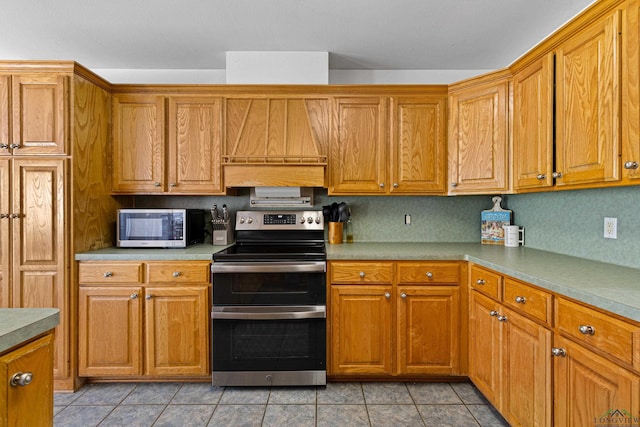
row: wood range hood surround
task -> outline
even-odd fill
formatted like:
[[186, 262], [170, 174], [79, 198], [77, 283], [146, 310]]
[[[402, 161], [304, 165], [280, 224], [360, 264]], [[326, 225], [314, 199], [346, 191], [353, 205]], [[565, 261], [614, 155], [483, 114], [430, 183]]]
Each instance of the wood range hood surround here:
[[232, 187], [291, 186], [316, 187], [326, 187], [327, 156], [330, 133], [330, 99], [326, 97], [298, 96], [284, 96], [282, 97], [234, 97], [225, 99], [225, 132], [222, 162], [225, 186]]

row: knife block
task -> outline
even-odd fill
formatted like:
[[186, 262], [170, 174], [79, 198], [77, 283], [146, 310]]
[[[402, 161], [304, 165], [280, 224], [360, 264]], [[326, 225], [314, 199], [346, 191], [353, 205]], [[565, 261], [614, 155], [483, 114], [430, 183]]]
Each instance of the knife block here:
[[343, 240], [343, 222], [329, 222], [328, 237], [328, 244], [342, 244]]

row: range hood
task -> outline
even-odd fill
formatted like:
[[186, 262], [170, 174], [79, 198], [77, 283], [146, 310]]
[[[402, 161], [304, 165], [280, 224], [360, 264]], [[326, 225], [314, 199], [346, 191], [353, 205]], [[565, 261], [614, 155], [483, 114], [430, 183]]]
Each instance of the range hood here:
[[251, 207], [261, 208], [268, 207], [308, 207], [313, 205], [313, 188], [303, 187], [255, 187], [250, 189], [250, 203]]

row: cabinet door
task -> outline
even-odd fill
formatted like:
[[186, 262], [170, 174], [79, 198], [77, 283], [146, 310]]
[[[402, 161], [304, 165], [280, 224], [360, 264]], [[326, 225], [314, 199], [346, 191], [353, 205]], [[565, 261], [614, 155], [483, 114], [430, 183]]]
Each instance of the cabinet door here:
[[451, 94], [451, 131], [449, 137], [449, 161], [451, 186], [449, 190], [451, 194], [500, 192], [509, 190], [508, 173], [508, 81], [503, 79], [497, 82], [484, 84], [467, 89], [459, 90]]
[[397, 345], [398, 374], [431, 374], [454, 375], [458, 373], [459, 355], [460, 321], [459, 304], [459, 288], [447, 286], [437, 287], [429, 287], [411, 286], [413, 287], [398, 287], [397, 310]]
[[208, 339], [209, 333], [209, 310], [208, 285], [197, 286], [147, 287], [145, 291], [145, 344], [146, 364], [145, 375], [210, 375]]
[[392, 285], [386, 286], [357, 286], [331, 285], [331, 312], [330, 317], [331, 339], [331, 375], [352, 374], [379, 374], [392, 375], [392, 353], [391, 344], [393, 326], [392, 307]]
[[142, 295], [142, 288], [137, 286], [120, 287], [116, 286], [96, 286], [92, 287], [80, 286], [79, 291], [78, 311], [79, 357], [79, 376], [142, 375]]
[[9, 142], [20, 146], [12, 150], [13, 154], [60, 154], [66, 152], [66, 134], [67, 108], [66, 104], [67, 92], [67, 77], [58, 75], [20, 75], [12, 77], [12, 141]]
[[0, 156], [10, 154], [8, 146], [10, 143], [10, 128], [9, 124], [11, 119], [11, 113], [9, 101], [10, 87], [10, 76], [6, 75], [0, 75]]
[[10, 225], [12, 220], [9, 217], [11, 212], [10, 197], [10, 160], [0, 158], [0, 308], [7, 308], [11, 306], [10, 253], [11, 244], [10, 233]]
[[551, 354], [552, 340], [552, 335], [551, 331], [512, 311], [504, 309], [505, 318], [502, 341], [503, 353], [503, 367], [504, 371], [502, 395], [502, 405], [501, 412], [512, 425], [529, 426], [552, 426], [552, 358]]
[[12, 250], [12, 306], [16, 308], [37, 308], [54, 307], [60, 309], [60, 324], [56, 328], [54, 367], [56, 377], [65, 377], [68, 369], [68, 349], [59, 343], [65, 343], [68, 332], [67, 310], [65, 304], [68, 292], [65, 288], [66, 262], [65, 225], [64, 214], [66, 206], [65, 197], [64, 160], [38, 159], [14, 159], [12, 169], [12, 213], [20, 214], [18, 218], [11, 219], [13, 245]]
[[620, 180], [620, 37], [620, 11], [616, 11], [610, 16], [587, 28], [561, 46], [556, 53], [557, 80], [556, 85], [556, 172], [563, 175], [556, 180], [557, 186], [612, 181]]
[[113, 191], [125, 193], [160, 193], [164, 191], [165, 180], [164, 175], [164, 101], [162, 97], [150, 95], [115, 95], [113, 101]]
[[390, 169], [392, 183], [389, 191], [393, 193], [444, 193], [446, 189], [446, 158], [447, 154], [446, 139], [446, 97], [435, 97], [433, 98], [396, 98], [392, 100], [392, 111], [391, 130], [392, 134], [391, 163]]
[[[48, 426], [53, 425], [53, 387], [52, 364], [52, 348], [53, 336], [48, 334], [0, 357], [0, 424], [4, 426]], [[32, 373], [32, 381], [24, 386], [11, 386], [10, 381], [15, 373]]]
[[555, 347], [564, 349], [567, 355], [554, 358], [554, 426], [578, 427], [595, 424], [600, 425], [634, 424], [640, 410], [640, 377], [566, 339], [556, 336]]
[[626, 59], [621, 62], [623, 67], [621, 84], [623, 89], [622, 100], [622, 117], [628, 119], [628, 125], [622, 126], [622, 163], [623, 167], [622, 176], [629, 184], [640, 184], [640, 2], [636, 0], [631, 0], [627, 12], [627, 25], [623, 25], [623, 38], [627, 40], [623, 45], [622, 57]]
[[469, 377], [486, 398], [496, 407], [500, 409], [500, 399], [502, 363], [502, 348], [501, 337], [502, 323], [497, 320], [499, 304], [475, 291], [471, 291], [470, 305], [469, 332]]
[[516, 190], [532, 188], [549, 187], [553, 185], [553, 110], [554, 62], [553, 54], [548, 54], [516, 74], [513, 79], [514, 92], [513, 103], [513, 144], [514, 186]]
[[169, 102], [168, 167], [168, 192], [173, 193], [204, 194], [222, 193], [221, 165], [221, 99], [212, 97], [170, 97]]
[[331, 182], [329, 190], [329, 194], [370, 193], [386, 193], [388, 185], [387, 178], [387, 164], [388, 160], [386, 149], [388, 143], [387, 126], [387, 98], [376, 98], [335, 98], [334, 103], [334, 133], [331, 144]]

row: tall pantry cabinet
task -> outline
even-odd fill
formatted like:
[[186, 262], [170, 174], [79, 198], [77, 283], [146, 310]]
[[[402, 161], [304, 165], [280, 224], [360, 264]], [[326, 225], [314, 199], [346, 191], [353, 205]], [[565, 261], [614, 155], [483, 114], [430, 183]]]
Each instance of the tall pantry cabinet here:
[[54, 389], [69, 390], [76, 388], [76, 332], [75, 307], [77, 290], [75, 265], [72, 261], [73, 253], [112, 245], [115, 213], [119, 203], [110, 196], [110, 178], [109, 135], [111, 98], [109, 84], [75, 63], [54, 61], [34, 62], [0, 61], [0, 307], [54, 307], [60, 309], [60, 323], [55, 332], [54, 357]]

